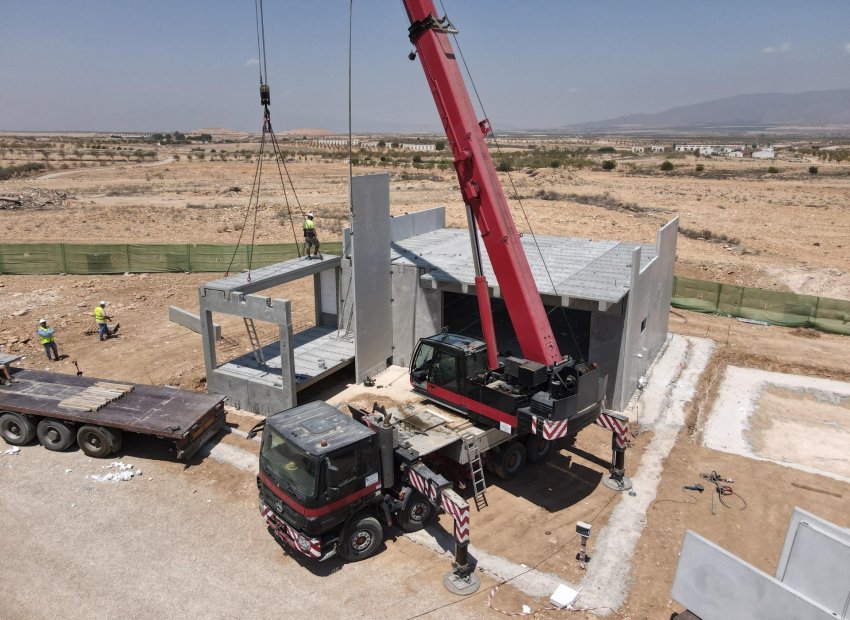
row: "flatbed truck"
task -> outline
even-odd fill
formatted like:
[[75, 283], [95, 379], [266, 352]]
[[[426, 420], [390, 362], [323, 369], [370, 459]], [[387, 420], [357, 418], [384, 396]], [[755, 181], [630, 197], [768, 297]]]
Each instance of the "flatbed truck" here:
[[104, 458], [120, 449], [124, 431], [164, 439], [172, 442], [177, 460], [186, 461], [225, 425], [224, 397], [172, 388], [129, 383], [44, 371], [9, 368], [15, 382], [0, 388], [0, 435], [6, 443], [16, 446], [26, 445], [36, 438], [45, 448], [55, 451], [65, 450], [77, 443], [87, 456]]

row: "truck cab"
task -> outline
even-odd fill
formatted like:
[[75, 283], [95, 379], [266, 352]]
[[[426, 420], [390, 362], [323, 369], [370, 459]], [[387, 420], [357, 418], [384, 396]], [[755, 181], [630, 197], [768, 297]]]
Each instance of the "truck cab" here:
[[318, 400], [266, 418], [263, 434], [257, 482], [260, 493], [261, 510], [267, 518], [274, 535], [296, 550], [318, 559], [328, 555], [333, 549], [337, 537], [327, 535], [337, 530], [353, 515], [368, 509], [382, 500], [378, 438], [373, 430], [325, 403]]

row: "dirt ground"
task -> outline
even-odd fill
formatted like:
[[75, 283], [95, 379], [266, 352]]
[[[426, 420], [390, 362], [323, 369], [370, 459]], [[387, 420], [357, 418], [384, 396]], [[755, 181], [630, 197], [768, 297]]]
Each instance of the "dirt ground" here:
[[[158, 442], [140, 439], [127, 442], [121, 459], [143, 470], [144, 476], [110, 486], [84, 478], [106, 466], [75, 451], [57, 454], [32, 445], [13, 456], [0, 456], [0, 522], [21, 544], [4, 546], [0, 580], [4, 617], [150, 617], [183, 614], [220, 618], [274, 611], [331, 616], [407, 618], [433, 609], [431, 617], [498, 617], [487, 605], [487, 590], [497, 582], [484, 574], [481, 594], [457, 603], [439, 584], [449, 562], [403, 537], [388, 541], [386, 551], [367, 563], [310, 570], [286, 554], [269, 537], [258, 514], [253, 476], [207, 458], [187, 468], [172, 462]], [[808, 161], [779, 161], [780, 174], [766, 174], [767, 163], [703, 160], [708, 175], [693, 175], [694, 159], [676, 160], [675, 174], [663, 175], [641, 158], [634, 169], [621, 165], [614, 171], [552, 169], [512, 172], [532, 228], [539, 233], [652, 242], [659, 226], [679, 214], [681, 228], [712, 233], [701, 238], [678, 237], [677, 275], [849, 299], [850, 166], [819, 163], [820, 175], [807, 174]], [[665, 462], [657, 499], [650, 506], [632, 567], [629, 597], [618, 617], [660, 619], [680, 610], [669, 595], [684, 530], [692, 529], [770, 574], [775, 567], [793, 505], [848, 527], [850, 484], [701, 447], [700, 436], [726, 366], [733, 365], [850, 381], [847, 338], [808, 330], [766, 327], [675, 310], [670, 314], [670, 332], [714, 340], [718, 344], [688, 411], [686, 425]], [[104, 276], [0, 276], [0, 351], [25, 355], [19, 366], [75, 372], [74, 359], [87, 376], [205, 389], [200, 336], [167, 321], [168, 304], [197, 310], [197, 286], [217, 274], [153, 274]], [[165, 242], [235, 242], [243, 218], [254, 164], [169, 159], [180, 150], [161, 148], [155, 162], [92, 167], [41, 178], [0, 182], [0, 195], [14, 195], [34, 186], [69, 194], [64, 206], [0, 211], [0, 242], [42, 241]], [[593, 427], [579, 437], [579, 453], [560, 452], [544, 470], [528, 469], [516, 480], [491, 486], [489, 508], [474, 517], [473, 543], [516, 562], [577, 582], [575, 521], [588, 519], [601, 528], [620, 498], [599, 484], [610, 455], [610, 435]], [[320, 233], [337, 240], [347, 212], [347, 166], [308, 158], [288, 164], [304, 208], [317, 211]], [[445, 204], [450, 226], [466, 225], [455, 181], [448, 172], [390, 169], [392, 210], [395, 214]], [[712, 469], [735, 479], [734, 488], [747, 505], [740, 510], [737, 496], [711, 514], [711, 495], [681, 491]], [[279, 217], [283, 193], [270, 187], [260, 215], [257, 242], [290, 242], [289, 221]], [[91, 309], [103, 298], [121, 327], [119, 336], [104, 343], [84, 332], [92, 326]], [[313, 292], [310, 283], [295, 283], [274, 294], [292, 300], [295, 324], [311, 324]], [[36, 321], [45, 316], [56, 328], [62, 362], [46, 361], [35, 334]], [[511, 611], [545, 606], [506, 584], [494, 596], [492, 606]], [[221, 316], [225, 338], [219, 345], [222, 356], [249, 349], [240, 321]], [[567, 195], [609, 197], [604, 206], [532, 197], [540, 189]], [[641, 433], [627, 459], [627, 472], [636, 465], [652, 434]], [[355, 583], [394, 594], [364, 600]], [[229, 434], [220, 441], [253, 451], [254, 443]], [[519, 229], [528, 229], [517, 203], [513, 204]], [[81, 600], [98, 600], [97, 610], [80, 604]], [[229, 417], [244, 430], [251, 420]], [[328, 395], [346, 385], [322, 386]], [[540, 617], [561, 617], [561, 612], [542, 611]]]

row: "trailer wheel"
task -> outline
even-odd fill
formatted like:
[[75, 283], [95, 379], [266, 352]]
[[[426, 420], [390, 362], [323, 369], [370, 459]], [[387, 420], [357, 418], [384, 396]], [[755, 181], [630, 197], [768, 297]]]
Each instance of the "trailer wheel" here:
[[85, 425], [80, 428], [77, 433], [77, 440], [80, 447], [87, 456], [98, 458], [102, 458], [107, 456], [120, 448], [121, 444], [121, 440], [120, 431], [118, 431], [98, 426]]
[[75, 436], [72, 430], [64, 423], [60, 421], [48, 418], [44, 418], [38, 423], [36, 431], [38, 439], [42, 446], [51, 451], [63, 451], [72, 446], [75, 440]]
[[379, 521], [373, 517], [364, 515], [353, 520], [345, 530], [338, 544], [338, 550], [341, 557], [347, 561], [358, 561], [368, 558], [376, 552], [383, 541], [383, 529]]
[[24, 445], [30, 442], [35, 435], [36, 431], [35, 427], [29, 418], [21, 414], [10, 412], [3, 412], [0, 415], [0, 434], [6, 443], [13, 445]]
[[499, 452], [491, 466], [492, 471], [498, 476], [505, 480], [509, 480], [515, 477], [525, 464], [526, 456], [526, 450], [524, 445], [516, 441], [512, 441], [506, 445], [500, 447]]
[[526, 452], [528, 461], [534, 463], [542, 463], [548, 460], [554, 452], [555, 443], [551, 440], [548, 440], [539, 435], [529, 435], [525, 441]]
[[414, 532], [423, 529], [436, 513], [433, 504], [423, 495], [417, 492], [413, 492], [404, 509], [397, 514], [397, 521], [402, 530], [406, 532]]

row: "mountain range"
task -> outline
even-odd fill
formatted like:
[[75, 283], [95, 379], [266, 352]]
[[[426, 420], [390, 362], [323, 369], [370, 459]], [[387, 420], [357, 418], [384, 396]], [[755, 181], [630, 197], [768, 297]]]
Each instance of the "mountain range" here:
[[674, 132], [721, 132], [725, 133], [747, 131], [839, 129], [850, 130], [850, 88], [822, 91], [810, 91], [796, 94], [778, 93], [747, 94], [723, 98], [697, 104], [676, 107], [655, 114], [632, 114], [611, 119], [558, 127], [555, 131], [587, 133], [633, 133], [667, 131]]

